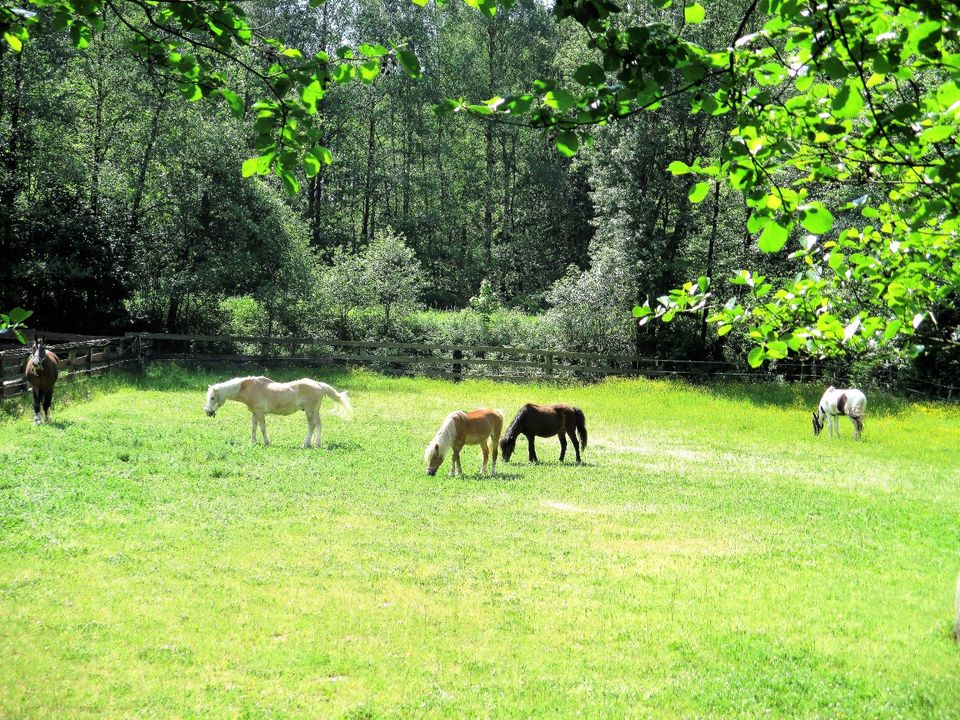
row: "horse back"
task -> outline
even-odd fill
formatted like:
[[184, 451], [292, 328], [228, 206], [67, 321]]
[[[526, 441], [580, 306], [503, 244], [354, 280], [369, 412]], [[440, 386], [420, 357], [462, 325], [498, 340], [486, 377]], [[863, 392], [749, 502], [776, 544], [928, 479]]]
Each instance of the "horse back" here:
[[494, 435], [498, 436], [502, 434], [503, 416], [500, 411], [491, 409], [480, 409], [467, 412], [460, 412], [456, 414], [454, 420], [457, 425], [459, 437], [467, 444], [475, 444], [486, 441], [488, 437]]

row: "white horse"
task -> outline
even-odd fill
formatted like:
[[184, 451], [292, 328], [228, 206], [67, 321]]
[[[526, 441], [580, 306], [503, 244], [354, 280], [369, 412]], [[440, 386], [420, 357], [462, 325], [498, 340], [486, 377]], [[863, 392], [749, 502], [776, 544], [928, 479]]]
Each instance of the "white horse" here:
[[286, 383], [275, 382], [265, 376], [236, 378], [208, 387], [205, 409], [207, 416], [214, 417], [218, 409], [228, 400], [235, 400], [246, 405], [252, 414], [251, 441], [254, 445], [257, 440], [257, 429], [258, 423], [266, 446], [270, 444], [265, 425], [265, 414], [289, 415], [302, 409], [306, 414], [308, 426], [304, 447], [311, 447], [311, 438], [315, 435], [314, 446], [319, 446], [321, 438], [321, 422], [319, 410], [323, 398], [328, 397], [341, 406], [348, 418], [353, 409], [346, 392], [338, 392], [329, 385], [306, 378]]
[[837, 389], [831, 386], [824, 393], [819, 404], [818, 411], [813, 413], [813, 427], [815, 435], [819, 435], [826, 421], [831, 438], [835, 432], [837, 437], [840, 438], [839, 417], [845, 415], [850, 418], [854, 426], [854, 439], [861, 439], [866, 405], [866, 398], [863, 392], [857, 389]]

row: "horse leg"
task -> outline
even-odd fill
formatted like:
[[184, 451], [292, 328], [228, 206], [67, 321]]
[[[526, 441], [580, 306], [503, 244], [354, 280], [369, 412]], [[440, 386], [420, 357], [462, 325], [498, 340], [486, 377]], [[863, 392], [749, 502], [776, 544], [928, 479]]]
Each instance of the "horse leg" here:
[[562, 429], [558, 434], [561, 450], [559, 461], [562, 462], [564, 461], [567, 444], [565, 435], [565, 431]]
[[499, 444], [499, 439], [500, 439], [498, 435], [491, 436], [492, 442], [492, 460], [490, 476], [493, 477], [496, 473], [496, 465], [498, 456]]
[[573, 429], [569, 429], [567, 432], [575, 450], [576, 462], [578, 465], [582, 463], [580, 452], [580, 446], [574, 431]]
[[489, 455], [489, 450], [486, 439], [480, 443], [483, 457], [483, 461], [480, 473], [482, 475], [486, 475]]
[[257, 434], [256, 436], [258, 420], [255, 414], [251, 413], [251, 444], [255, 445], [257, 441]]
[[305, 412], [307, 423], [307, 434], [304, 443], [303, 447], [308, 449], [311, 445], [311, 440], [314, 432], [314, 428], [313, 417], [309, 412]]
[[34, 420], [35, 425], [40, 425], [42, 421], [40, 413], [41, 405], [41, 391], [35, 386], [32, 390], [35, 415]]
[[531, 434], [527, 435], [529, 453], [528, 451], [529, 462], [533, 463], [537, 463], [538, 459], [535, 450], [535, 436]]
[[314, 412], [314, 441], [313, 443], [315, 447], [319, 447], [321, 443], [322, 423], [320, 414], [319, 409]]
[[46, 423], [51, 423], [51, 418], [50, 409], [52, 402], [53, 391], [52, 387], [45, 391], [43, 395], [43, 405], [45, 420]]
[[265, 415], [260, 415], [259, 420], [259, 424], [260, 428], [264, 441], [264, 445], [267, 446], [271, 444], [268, 436], [266, 431], [265, 420]]

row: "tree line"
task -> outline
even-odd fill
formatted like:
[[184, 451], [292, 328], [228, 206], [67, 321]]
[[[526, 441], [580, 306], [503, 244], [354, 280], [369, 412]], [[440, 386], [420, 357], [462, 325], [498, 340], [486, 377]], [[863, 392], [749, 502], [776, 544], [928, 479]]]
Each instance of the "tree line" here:
[[[774, 130], [787, 137], [804, 123], [805, 103], [827, 105], [836, 125], [813, 128], [811, 136], [826, 149], [817, 167], [828, 166], [845, 142], [848, 162], [898, 150], [856, 142], [854, 119], [869, 117], [867, 88], [885, 89], [889, 72], [869, 55], [883, 27], [860, 33], [861, 54], [845, 52], [842, 37], [822, 57], [804, 50], [797, 5], [750, 3], [631, 7], [626, 13], [598, 0], [545, 6], [535, 2], [417, 7], [407, 2], [240, 3], [247, 24], [277, 42], [231, 48], [234, 62], [221, 62], [216, 48], [181, 43], [161, 56], [143, 37], [159, 20], [135, 3], [99, 3], [96, 24], [43, 7], [26, 43], [16, 37], [0, 51], [0, 195], [3, 305], [34, 308], [34, 322], [96, 333], [131, 327], [184, 331], [221, 328], [255, 306], [269, 332], [397, 333], [403, 329], [374, 299], [371, 282], [350, 284], [349, 304], [331, 281], [386, 243], [410, 249], [413, 298], [398, 307], [466, 308], [486, 294], [496, 305], [551, 319], [552, 341], [570, 347], [703, 357], [747, 354], [774, 359], [795, 352], [848, 351], [859, 357], [887, 355], [873, 340], [893, 338], [892, 350], [912, 349], [911, 324], [934, 328], [940, 354], [950, 355], [954, 286], [943, 279], [922, 298], [924, 314], [909, 302], [890, 303], [891, 288], [906, 276], [882, 277], [886, 257], [859, 251], [877, 242], [860, 231], [861, 245], [826, 239], [850, 198], [874, 211], [894, 163], [885, 156], [876, 161], [885, 178], [871, 178], [869, 167], [848, 178], [818, 170], [816, 195], [796, 191], [806, 167], [763, 167]], [[903, 58], [944, 56], [947, 41], [927, 28], [901, 40]], [[800, 283], [795, 254], [779, 251], [798, 232], [825, 236], [805, 247], [813, 278]], [[943, 63], [910, 76], [918, 105], [952, 70]], [[263, 101], [265, 83], [273, 90], [295, 88], [298, 110], [310, 123], [293, 123], [284, 103]], [[940, 116], [923, 131], [932, 152], [943, 152], [947, 122]], [[865, 287], [886, 282], [871, 300], [842, 279], [845, 272]], [[874, 74], [860, 85], [847, 79], [870, 56]], [[831, 83], [803, 83], [799, 66], [828, 74]], [[200, 16], [176, 16], [196, 41]], [[772, 127], [761, 124], [787, 105], [793, 113]], [[738, 55], [707, 54], [737, 38]], [[365, 306], [381, 307], [379, 323], [355, 311]], [[188, 102], [219, 91], [226, 103]], [[243, 23], [228, 15], [230, 33], [244, 37]], [[898, 30], [910, 19], [897, 17], [886, 32]], [[783, 301], [792, 291], [811, 306]], [[305, 171], [287, 172], [295, 154]], [[733, 85], [740, 72], [756, 86]], [[730, 149], [748, 147], [747, 162]], [[645, 323], [653, 314], [672, 323]], [[874, 314], [871, 303], [894, 311]], [[266, 66], [273, 76], [248, 72]]]

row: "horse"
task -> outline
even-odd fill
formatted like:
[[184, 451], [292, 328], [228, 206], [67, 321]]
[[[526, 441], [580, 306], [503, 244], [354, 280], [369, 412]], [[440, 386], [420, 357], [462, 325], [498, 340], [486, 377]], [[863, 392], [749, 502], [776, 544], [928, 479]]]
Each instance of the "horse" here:
[[[434, 438], [425, 449], [424, 458], [427, 466], [426, 473], [433, 477], [442, 463], [447, 452], [452, 448], [453, 452], [452, 464], [449, 476], [463, 475], [460, 452], [464, 445], [480, 445], [483, 453], [483, 463], [481, 474], [487, 474], [488, 458], [492, 450], [491, 477], [495, 475], [499, 440], [503, 425], [503, 414], [501, 410], [487, 409], [480, 409], [469, 412], [456, 411], [447, 416]], [[488, 449], [488, 439], [491, 443]]]
[[831, 438], [835, 431], [838, 438], [840, 437], [839, 422], [839, 417], [845, 415], [850, 418], [854, 426], [854, 439], [860, 439], [862, 434], [866, 403], [866, 398], [863, 392], [856, 388], [844, 389], [836, 389], [831, 385], [822, 396], [817, 411], [813, 413], [813, 428], [815, 436], [819, 435], [826, 421]]
[[44, 336], [36, 336], [25, 369], [25, 377], [32, 390], [35, 416], [34, 421], [35, 425], [40, 425], [42, 421], [40, 411], [42, 405], [44, 413], [43, 420], [47, 423], [51, 422], [50, 409], [52, 401], [54, 385], [57, 379], [59, 360], [56, 354], [47, 349]]
[[[558, 436], [561, 445], [560, 462], [564, 461], [567, 445], [565, 435], [568, 435], [575, 449], [577, 464], [581, 463], [581, 447], [585, 450], [587, 443], [587, 433], [584, 414], [579, 408], [564, 404], [542, 405], [528, 403], [523, 406], [517, 414], [500, 443], [504, 461], [509, 462], [514, 451], [518, 435], [527, 436], [530, 463], [539, 462], [535, 450], [534, 438]], [[580, 442], [576, 439], [579, 432]]]
[[323, 398], [329, 398], [339, 405], [348, 417], [352, 414], [353, 409], [346, 391], [339, 392], [329, 385], [306, 378], [285, 383], [278, 383], [264, 376], [236, 378], [209, 386], [206, 398], [205, 411], [208, 416], [214, 417], [218, 409], [228, 400], [234, 400], [245, 404], [251, 412], [251, 443], [256, 445], [258, 423], [265, 445], [271, 445], [265, 426], [265, 414], [289, 415], [301, 410], [306, 414], [308, 429], [303, 448], [311, 447], [311, 439], [315, 436], [314, 446], [320, 446], [321, 432], [320, 406]]
[[953, 628], [953, 633], [956, 640], [960, 641], [960, 577], [958, 575], [956, 591], [956, 616]]

